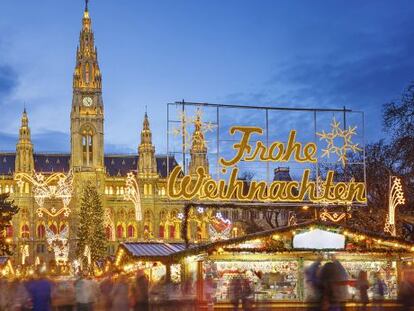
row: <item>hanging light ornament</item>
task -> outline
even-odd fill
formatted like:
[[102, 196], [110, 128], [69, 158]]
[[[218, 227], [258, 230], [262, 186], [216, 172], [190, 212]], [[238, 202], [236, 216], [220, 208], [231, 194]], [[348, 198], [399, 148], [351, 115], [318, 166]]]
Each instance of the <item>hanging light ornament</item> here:
[[389, 204], [389, 211], [387, 215], [386, 221], [385, 223], [384, 232], [389, 233], [393, 236], [396, 236], [396, 220], [395, 213], [397, 206], [405, 204], [404, 192], [403, 192], [401, 180], [399, 177], [394, 176], [390, 176], [390, 181]]
[[135, 217], [137, 221], [141, 221], [142, 219], [142, 215], [141, 200], [139, 188], [137, 181], [133, 173], [131, 172], [127, 174], [126, 185], [126, 187], [124, 195], [124, 199], [128, 201], [132, 201], [134, 205], [135, 209]]
[[[21, 189], [26, 181], [32, 185], [34, 199], [39, 206], [39, 207], [36, 211], [39, 217], [42, 217], [44, 213], [45, 213], [52, 217], [58, 216], [63, 213], [65, 217], [68, 217], [70, 213], [69, 204], [71, 200], [73, 191], [73, 175], [71, 169], [66, 176], [64, 173], [54, 173], [47, 177], [40, 173], [29, 174], [25, 173], [17, 173], [14, 178]], [[44, 207], [44, 203], [46, 199], [55, 199], [53, 198], [61, 199], [63, 204], [63, 208], [56, 210], [54, 207], [50, 210]]]

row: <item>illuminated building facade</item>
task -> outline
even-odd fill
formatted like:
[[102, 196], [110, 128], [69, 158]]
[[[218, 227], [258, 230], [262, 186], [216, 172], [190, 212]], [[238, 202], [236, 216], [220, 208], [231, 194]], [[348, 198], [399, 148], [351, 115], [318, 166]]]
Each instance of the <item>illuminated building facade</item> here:
[[[79, 216], [80, 197], [82, 186], [86, 181], [91, 181], [97, 188], [101, 195], [105, 213], [105, 220], [106, 235], [109, 242], [108, 254], [113, 254], [120, 241], [161, 239], [169, 241], [180, 239], [180, 216], [183, 206], [169, 201], [166, 195], [166, 186], [167, 168], [172, 169], [178, 164], [174, 158], [156, 154], [152, 139], [149, 118], [145, 112], [138, 151], [136, 155], [114, 155], [104, 154], [104, 102], [102, 96], [102, 75], [100, 71], [89, 12], [86, 6], [83, 16], [79, 44], [76, 53], [76, 64], [73, 76], [73, 96], [70, 120], [71, 145], [69, 154], [36, 153], [31, 138], [28, 113], [24, 110], [15, 153], [0, 153], [0, 193], [10, 193], [20, 211], [13, 220], [13, 224], [5, 234], [12, 239], [15, 246], [15, 260], [20, 263], [52, 263], [55, 257], [47, 242], [47, 231], [52, 232], [57, 235], [69, 227], [69, 258], [74, 258], [77, 227]], [[16, 182], [16, 174], [33, 175], [40, 172], [46, 178], [58, 172], [68, 175], [70, 171], [73, 177], [73, 193], [68, 206], [70, 214], [52, 214], [62, 208], [62, 201], [53, 197], [44, 199], [44, 210], [53, 212], [39, 215], [39, 205], [35, 197], [33, 184], [29, 182]], [[141, 197], [142, 221], [137, 221], [133, 203], [124, 199], [127, 175], [130, 171], [134, 173], [139, 186]], [[202, 133], [195, 129], [192, 156], [189, 167], [204, 165], [208, 171], [207, 151]], [[192, 239], [205, 239], [208, 235], [208, 229], [201, 215], [190, 215], [191, 235]]]

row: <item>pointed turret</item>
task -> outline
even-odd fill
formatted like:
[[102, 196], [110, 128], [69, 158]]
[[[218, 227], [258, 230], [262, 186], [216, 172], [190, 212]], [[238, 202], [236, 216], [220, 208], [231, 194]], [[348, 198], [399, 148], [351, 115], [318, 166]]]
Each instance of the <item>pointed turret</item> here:
[[138, 164], [138, 175], [140, 178], [151, 177], [155, 177], [157, 174], [157, 166], [155, 156], [155, 148], [152, 142], [152, 134], [150, 128], [148, 116], [146, 112], [145, 113], [143, 124], [143, 128], [141, 132], [141, 142], [138, 148], [139, 159]]
[[191, 175], [195, 175], [198, 167], [204, 167], [206, 173], [209, 174], [209, 165], [207, 157], [207, 147], [202, 127], [202, 122], [201, 118], [200, 113], [197, 113], [196, 121], [195, 119], [194, 123], [195, 129], [192, 136], [192, 143], [190, 153], [191, 158], [189, 166], [189, 170]]
[[16, 172], [20, 172], [31, 173], [34, 169], [33, 146], [31, 139], [30, 129], [28, 125], [29, 122], [26, 110], [25, 108], [22, 115], [21, 126], [19, 132], [19, 139], [16, 145], [15, 171]]
[[91, 19], [89, 15], [88, 6], [86, 1], [85, 9], [83, 14], [82, 25], [76, 57], [76, 65], [73, 78], [73, 87], [76, 89], [101, 90], [102, 84], [102, 80], [97, 57], [97, 49], [94, 44], [94, 34], [91, 25]]
[[104, 113], [102, 95], [102, 82], [101, 74], [98, 63], [97, 49], [94, 42], [94, 34], [92, 29], [87, 0], [86, 2], [82, 20], [82, 29], [80, 33], [79, 42], [76, 53], [76, 63], [73, 78], [73, 93], [71, 119], [71, 167], [77, 171], [103, 170], [104, 166]]

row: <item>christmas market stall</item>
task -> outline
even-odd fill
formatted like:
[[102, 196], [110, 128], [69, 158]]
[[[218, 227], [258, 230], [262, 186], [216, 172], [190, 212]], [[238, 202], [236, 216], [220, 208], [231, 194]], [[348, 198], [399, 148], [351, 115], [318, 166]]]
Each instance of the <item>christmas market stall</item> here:
[[14, 269], [11, 262], [10, 258], [6, 256], [0, 256], [0, 275], [6, 277], [10, 277], [14, 275]]
[[147, 242], [129, 242], [125, 243], [121, 243], [117, 251], [115, 259], [115, 267], [128, 273], [143, 270], [147, 275], [150, 283], [156, 283], [163, 279], [168, 279], [175, 283], [180, 283], [181, 279], [181, 265], [180, 265], [173, 261], [172, 254], [185, 250], [185, 243], [179, 243]]
[[[390, 301], [397, 299], [399, 281], [404, 265], [410, 266], [414, 249], [414, 245], [404, 240], [381, 234], [370, 233], [333, 223], [311, 221], [302, 224], [255, 233], [240, 237], [191, 246], [185, 249], [184, 244], [171, 245], [164, 243], [126, 243], [119, 247], [116, 264], [126, 269], [141, 268], [152, 270], [152, 280], [165, 276], [177, 282], [190, 279], [197, 284], [197, 297], [202, 300], [204, 288], [202, 280], [213, 280], [216, 290], [214, 295], [216, 303], [228, 303], [231, 297], [231, 282], [235, 278], [247, 279], [251, 285], [255, 302], [293, 302], [302, 303], [308, 299], [310, 294], [306, 280], [306, 270], [314, 262], [323, 256], [322, 263], [338, 260], [347, 272], [346, 281], [343, 285], [346, 292], [346, 299], [352, 301], [358, 299], [358, 293], [355, 289], [355, 283], [360, 271], [366, 271], [370, 279], [379, 273], [387, 287], [385, 298]], [[368, 294], [372, 298], [372, 287]]]
[[[414, 245], [404, 240], [384, 235], [358, 231], [346, 226], [342, 226], [332, 223], [312, 221], [299, 225], [275, 229], [239, 237], [196, 246], [172, 255], [176, 258], [198, 256], [202, 262], [202, 278], [213, 278], [216, 284], [216, 301], [230, 301], [230, 285], [233, 278], [241, 276], [248, 279], [253, 286], [255, 301], [305, 301], [309, 293], [305, 278], [307, 268], [319, 257], [323, 256], [322, 266], [326, 261], [338, 260], [346, 270], [347, 276], [346, 290], [348, 300], [358, 299], [354, 285], [360, 271], [366, 271], [369, 277], [373, 277], [375, 273], [379, 272], [387, 286], [386, 299], [392, 300], [397, 298], [399, 276], [402, 271], [402, 266], [407, 259], [412, 257]], [[372, 297], [371, 288], [368, 295]]]

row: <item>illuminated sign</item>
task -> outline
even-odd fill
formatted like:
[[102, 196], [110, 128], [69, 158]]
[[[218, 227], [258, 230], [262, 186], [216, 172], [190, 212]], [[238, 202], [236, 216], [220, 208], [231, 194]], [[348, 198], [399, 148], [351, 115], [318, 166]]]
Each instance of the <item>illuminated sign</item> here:
[[[282, 162], [294, 161], [300, 163], [317, 163], [317, 145], [313, 142], [309, 142], [304, 145], [296, 140], [296, 131], [291, 129], [286, 142], [276, 141], [267, 146], [263, 141], [259, 140], [252, 146], [252, 136], [262, 135], [264, 131], [260, 127], [242, 126], [234, 126], [230, 128], [230, 135], [241, 134], [240, 139], [233, 144], [234, 156], [228, 159], [222, 157], [218, 160], [224, 174], [229, 173], [228, 180], [214, 180], [202, 166], [197, 168], [195, 174], [182, 176], [182, 169], [178, 165], [173, 169], [169, 177], [167, 189], [169, 198], [176, 200], [222, 201], [277, 202], [305, 202], [343, 204], [349, 204], [353, 202], [366, 203], [365, 182], [335, 182], [335, 171], [328, 169], [325, 179], [316, 181], [312, 179], [310, 168], [304, 170], [300, 181], [274, 181], [270, 183], [263, 181], [252, 181], [248, 183], [238, 178], [239, 169], [235, 166], [241, 161]], [[344, 145], [340, 148], [333, 145], [333, 138], [327, 133], [317, 134], [324, 140], [329, 139], [327, 149], [323, 149], [323, 156], [328, 156], [331, 151], [339, 154], [342, 164], [346, 166], [346, 151], [361, 151], [357, 144], [352, 145], [351, 138], [355, 131], [355, 127], [348, 130], [341, 130], [337, 126], [337, 136], [343, 135], [345, 139]], [[338, 124], [334, 119], [334, 124]]]

